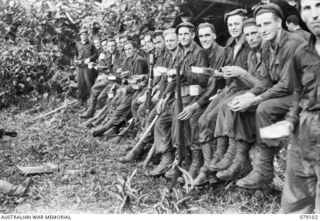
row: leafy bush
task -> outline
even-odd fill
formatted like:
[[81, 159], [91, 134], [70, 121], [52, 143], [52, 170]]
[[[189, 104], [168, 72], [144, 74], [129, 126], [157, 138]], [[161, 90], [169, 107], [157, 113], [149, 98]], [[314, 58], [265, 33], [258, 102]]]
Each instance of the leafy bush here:
[[35, 100], [51, 94], [62, 94], [68, 91], [70, 82], [74, 79], [73, 59], [75, 55], [75, 46], [78, 32], [81, 27], [87, 27], [90, 31], [91, 37], [107, 37], [105, 36], [126, 32], [135, 37], [140, 33], [145, 30], [158, 28], [164, 24], [164, 21], [173, 20], [178, 11], [173, 1], [169, 0], [163, 0], [159, 1], [153, 0], [125, 0], [117, 1], [108, 8], [101, 7], [93, 1], [61, 0], [48, 1], [44, 0], [36, 1], [16, 1], [4, 11], [0, 12], [0, 30], [2, 34], [0, 42], [0, 109], [13, 103], [18, 103], [21, 98], [25, 98]]

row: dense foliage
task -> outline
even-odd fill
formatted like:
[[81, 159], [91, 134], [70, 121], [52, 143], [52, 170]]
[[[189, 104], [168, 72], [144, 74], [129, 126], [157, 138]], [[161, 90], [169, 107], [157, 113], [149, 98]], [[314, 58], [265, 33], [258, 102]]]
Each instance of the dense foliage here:
[[17, 103], [21, 97], [36, 100], [52, 94], [63, 94], [68, 91], [70, 84], [74, 79], [74, 69], [72, 65], [75, 54], [75, 44], [78, 37], [77, 33], [82, 26], [90, 30], [91, 38], [128, 33], [134, 40], [142, 32], [158, 28], [164, 25], [164, 22], [173, 21], [179, 10], [175, 2], [168, 0], [127, 0], [115, 1], [106, 9], [94, 1], [58, 0], [51, 1], [35, 0], [28, 4], [17, 1], [0, 13], [0, 31], [2, 35], [0, 41], [0, 109], [13, 103]]

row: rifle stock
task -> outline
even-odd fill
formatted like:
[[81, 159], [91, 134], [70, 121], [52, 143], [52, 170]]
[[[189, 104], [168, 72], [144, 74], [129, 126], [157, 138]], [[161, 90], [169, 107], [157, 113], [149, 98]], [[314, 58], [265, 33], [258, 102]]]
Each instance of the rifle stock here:
[[130, 152], [135, 152], [138, 147], [139, 149], [139, 146], [143, 143], [145, 139], [148, 135], [151, 130], [159, 117], [159, 115], [156, 115], [155, 117], [148, 127], [140, 138], [139, 140], [136, 144], [132, 149]]
[[[177, 147], [175, 160], [173, 165], [174, 171], [174, 175], [171, 184], [171, 188], [175, 188], [177, 180], [181, 173], [179, 169], [181, 166], [182, 161], [184, 157], [184, 150], [183, 131], [183, 127], [182, 122], [178, 119], [177, 118], [176, 125]], [[179, 64], [176, 69], [177, 73], [176, 74], [176, 94], [177, 92], [176, 102], [178, 113], [178, 114], [183, 110], [183, 106], [181, 94], [181, 83], [180, 68], [180, 64]]]

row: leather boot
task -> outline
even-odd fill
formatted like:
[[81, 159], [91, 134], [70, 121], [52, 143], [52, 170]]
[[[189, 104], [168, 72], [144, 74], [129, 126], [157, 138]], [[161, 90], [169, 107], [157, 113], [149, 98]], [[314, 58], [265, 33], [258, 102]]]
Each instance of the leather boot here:
[[125, 163], [131, 162], [138, 159], [143, 151], [144, 150], [144, 146], [147, 144], [143, 142], [138, 146], [136, 146], [138, 147], [133, 149], [124, 157], [120, 157], [119, 160], [120, 162]]
[[225, 153], [227, 149], [228, 145], [228, 138], [226, 137], [218, 137], [217, 140], [217, 145], [216, 150], [213, 155], [212, 159], [209, 166], [209, 169], [213, 171], [212, 168], [216, 166], [214, 165], [219, 162], [221, 160]]
[[146, 173], [146, 175], [151, 176], [159, 176], [164, 174], [169, 170], [172, 165], [173, 161], [173, 156], [172, 151], [169, 150], [162, 154], [160, 163], [151, 171], [148, 173]]
[[219, 172], [216, 175], [219, 179], [224, 180], [232, 180], [236, 178], [238, 176], [242, 174], [242, 175], [251, 170], [251, 163], [249, 158], [249, 154], [250, 144], [246, 142], [242, 141], [236, 141], [234, 146], [236, 147], [236, 154], [232, 163], [227, 169]]
[[215, 165], [211, 165], [211, 169], [214, 171], [221, 171], [226, 169], [231, 165], [233, 160], [234, 160], [237, 150], [237, 148], [235, 144], [235, 140], [233, 138], [229, 138], [229, 144], [228, 149], [227, 151], [223, 157], [220, 161], [221, 162], [216, 163]]
[[189, 169], [188, 173], [190, 174], [193, 179], [198, 175], [199, 171], [203, 164], [203, 156], [201, 150], [197, 149], [196, 150], [192, 150], [192, 162]]
[[81, 113], [80, 118], [92, 118], [94, 115], [96, 103], [96, 99], [94, 98], [91, 99], [90, 98], [88, 103], [89, 103], [88, 107], [89, 106], [87, 110], [82, 114]]
[[248, 175], [240, 180], [236, 183], [237, 186], [249, 189], [258, 189], [262, 187], [267, 184], [271, 183], [273, 179], [273, 159], [275, 151], [275, 147], [268, 147], [264, 145], [258, 146], [259, 150], [259, 151], [257, 155], [257, 159], [255, 163], [253, 165], [253, 171]]
[[111, 128], [106, 132], [103, 134], [106, 140], [108, 140], [115, 137], [118, 133], [118, 131], [116, 127], [113, 127]]
[[204, 143], [202, 146], [202, 150], [204, 162], [203, 166], [202, 166], [198, 175], [195, 179], [194, 181], [194, 185], [199, 186], [204, 184], [208, 182], [209, 182], [209, 180], [207, 174], [208, 172], [209, 174], [209, 165], [212, 158], [213, 152], [212, 148], [210, 144], [211, 143]]
[[111, 123], [110, 121], [108, 122], [104, 125], [96, 129], [92, 130], [92, 134], [94, 138], [95, 137], [102, 136], [104, 133], [105, 132], [109, 130], [109, 129], [113, 127], [112, 121]]

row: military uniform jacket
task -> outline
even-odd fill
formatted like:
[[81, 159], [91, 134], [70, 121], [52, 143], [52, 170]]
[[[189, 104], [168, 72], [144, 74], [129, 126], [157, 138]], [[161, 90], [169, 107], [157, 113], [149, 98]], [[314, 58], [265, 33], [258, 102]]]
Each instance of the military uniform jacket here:
[[[236, 47], [236, 42], [235, 38], [232, 37], [227, 41], [225, 49], [225, 58], [223, 66], [238, 66], [246, 70], [248, 70], [248, 56], [250, 49], [250, 48], [245, 39], [244, 36], [242, 36], [239, 50], [234, 55], [235, 45]], [[228, 85], [226, 93], [231, 92], [234, 90], [238, 90], [240, 89], [240, 87], [237, 82], [234, 78], [233, 78], [226, 80], [226, 85]], [[241, 88], [241, 89], [245, 89], [243, 88]]]
[[[215, 70], [219, 70], [222, 66], [224, 62], [224, 53], [225, 49], [216, 43], [210, 48], [208, 49], [207, 50], [209, 62], [209, 67]], [[225, 85], [225, 80], [223, 79], [215, 79], [214, 76], [211, 76], [211, 81], [209, 81], [208, 89], [207, 90], [200, 98], [197, 102], [200, 106], [200, 107], [204, 107], [210, 102], [209, 98], [216, 94], [218, 90], [223, 88]]]
[[[208, 67], [209, 65], [208, 55], [207, 52], [194, 42], [192, 42], [189, 48], [185, 49], [181, 49], [178, 54], [176, 64], [180, 64], [181, 80], [181, 87], [184, 87], [192, 85], [198, 85], [203, 89], [207, 88], [208, 79], [209, 79], [208, 75], [192, 73], [191, 71], [191, 67], [193, 66], [198, 67]], [[168, 84], [168, 87], [172, 89], [175, 88], [176, 82], [174, 79], [173, 81]]]
[[[90, 58], [90, 62], [93, 62], [97, 60], [99, 53], [98, 55], [98, 50], [97, 50], [92, 42], [87, 41], [86, 45], [80, 42], [77, 42], [76, 46], [77, 50], [76, 49], [77, 59], [82, 61], [83, 62], [88, 58]], [[87, 66], [86, 64], [85, 66]]]
[[291, 141], [292, 145], [292, 149], [299, 152], [304, 160], [319, 162], [320, 160], [320, 57], [315, 49], [315, 37], [311, 36], [309, 44], [305, 43], [298, 48], [294, 57], [296, 70], [295, 74], [296, 80], [296, 87], [293, 105], [286, 117], [286, 119], [292, 122], [295, 126], [295, 127]]
[[249, 91], [256, 95], [260, 95], [263, 101], [268, 99], [285, 96], [292, 94], [294, 90], [295, 75], [296, 75], [295, 63], [293, 55], [300, 44], [303, 44], [304, 40], [299, 37], [282, 29], [279, 37], [276, 41], [275, 49], [272, 49], [271, 44], [269, 41], [264, 44], [262, 52], [262, 61], [264, 66], [272, 81], [273, 85], [272, 87], [268, 87], [265, 85], [269, 84], [269, 80], [259, 81], [261, 82]]

